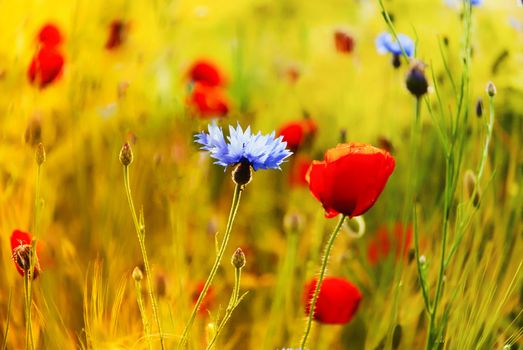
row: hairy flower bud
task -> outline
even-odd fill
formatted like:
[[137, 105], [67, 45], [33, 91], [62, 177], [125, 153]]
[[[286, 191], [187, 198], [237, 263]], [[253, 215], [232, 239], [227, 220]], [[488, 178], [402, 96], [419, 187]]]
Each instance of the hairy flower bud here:
[[143, 278], [143, 273], [139, 267], [137, 266], [133, 269], [132, 273], [132, 277], [136, 282], [140, 282]]
[[240, 269], [244, 267], [246, 263], [245, 255], [241, 249], [242, 248], [237, 248], [233, 255], [231, 259], [231, 263], [236, 269]]
[[42, 143], [39, 143], [37, 146], [36, 152], [35, 154], [36, 162], [39, 166], [43, 164], [45, 162], [46, 158], [46, 154], [45, 149]]
[[133, 155], [132, 150], [130, 144], [126, 142], [123, 146], [120, 152], [119, 157], [120, 161], [124, 166], [128, 166], [132, 163], [133, 159]]
[[284, 216], [284, 220], [283, 224], [286, 231], [293, 232], [299, 232], [303, 230], [304, 226], [304, 219], [302, 215], [296, 212], [289, 212]]
[[407, 72], [406, 83], [407, 88], [415, 97], [419, 98], [428, 92], [428, 83], [425, 74], [425, 65], [420, 61], [414, 61], [408, 73]]
[[479, 187], [478, 186], [476, 190], [477, 182], [477, 180], [475, 175], [473, 171], [469, 169], [469, 170], [466, 171], [464, 175], [463, 182], [466, 194], [469, 199], [472, 198], [473, 202], [473, 204], [476, 208], [479, 204], [480, 200], [480, 196], [481, 196]]
[[483, 101], [481, 97], [477, 99], [476, 106], [476, 116], [479, 118], [481, 118], [483, 114]]
[[487, 85], [487, 93], [490, 97], [494, 97], [496, 95], [497, 91], [495, 86], [493, 82], [489, 82]]

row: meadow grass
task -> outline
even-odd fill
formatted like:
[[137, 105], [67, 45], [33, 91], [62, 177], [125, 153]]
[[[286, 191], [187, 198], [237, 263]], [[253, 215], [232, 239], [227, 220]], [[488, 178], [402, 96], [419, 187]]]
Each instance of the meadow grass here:
[[[217, 237], [223, 237], [235, 187], [229, 169], [227, 173], [193, 142], [195, 133], [205, 129], [209, 121], [191, 115], [186, 103], [188, 88], [186, 72], [193, 61], [204, 56], [217, 64], [227, 77], [226, 91], [231, 101], [231, 112], [218, 123], [223, 126], [240, 124], [267, 133], [307, 112], [319, 127], [313, 143], [290, 158], [280, 171], [256, 171], [242, 195], [230, 239], [210, 287], [208, 307], [195, 314], [187, 348], [206, 349], [213, 340], [215, 349], [266, 349], [297, 348], [307, 323], [302, 299], [304, 283], [318, 274], [326, 242], [338, 219], [325, 219], [323, 209], [306, 187], [289, 184], [292, 164], [299, 155], [321, 160], [326, 149], [336, 146], [344, 129], [348, 140], [380, 145], [384, 139], [391, 143], [397, 166], [379, 200], [365, 215], [365, 235], [357, 238], [343, 226], [332, 248], [326, 275], [346, 277], [362, 291], [363, 299], [354, 318], [345, 326], [312, 323], [308, 349], [516, 349], [523, 344], [523, 83], [522, 57], [523, 14], [515, 1], [487, 0], [477, 8], [459, 3], [453, 8], [435, 0], [353, 1], [259, 1], [255, 0], [203, 1], [46, 1], [0, 1], [0, 121], [0, 343], [3, 349], [26, 349], [26, 327], [30, 324], [35, 349], [160, 349], [162, 338], [166, 349], [178, 347], [198, 295], [198, 285], [205, 282], [216, 259]], [[42, 90], [28, 83], [27, 67], [37, 48], [35, 37], [41, 25], [50, 21], [56, 23], [64, 33], [65, 70], [59, 80]], [[378, 33], [392, 29], [416, 39], [416, 57], [425, 63], [430, 92], [418, 100], [405, 89], [406, 60], [395, 70], [388, 55], [377, 54], [374, 41]], [[26, 230], [39, 240], [41, 276], [26, 285], [30, 290], [30, 322], [26, 323], [24, 280], [13, 267], [9, 238], [14, 229]], [[394, 236], [391, 254], [373, 264], [367, 252], [382, 226], [392, 232], [399, 222], [413, 224], [413, 240], [396, 259]], [[129, 22], [127, 40], [115, 51], [104, 50], [109, 25], [115, 18]], [[134, 157], [128, 180], [136, 210], [130, 211], [118, 153], [125, 141], [132, 145]], [[347, 55], [336, 51], [332, 33], [341, 27], [355, 38], [355, 49]], [[246, 264], [240, 272], [228, 263], [238, 246], [245, 252]], [[48, 153], [43, 165], [34, 163], [39, 141]], [[139, 288], [131, 273], [138, 266], [145, 276]], [[137, 245], [136, 232], [145, 222], [147, 235]], [[475, 117], [475, 102], [483, 98], [483, 116]], [[490, 99], [485, 89], [491, 80], [498, 92]], [[476, 176], [471, 190], [464, 178], [468, 170]], [[290, 68], [300, 71], [295, 83], [287, 75]]]

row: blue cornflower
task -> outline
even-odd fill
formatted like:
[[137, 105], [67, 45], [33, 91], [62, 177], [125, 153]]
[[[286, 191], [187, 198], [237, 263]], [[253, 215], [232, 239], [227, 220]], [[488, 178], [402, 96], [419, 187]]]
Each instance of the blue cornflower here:
[[482, 5], [483, 1], [481, 0], [472, 0], [470, 1], [472, 6], [478, 6]]
[[414, 53], [414, 41], [408, 36], [404, 34], [398, 34], [399, 44], [390, 33], [384, 32], [377, 37], [375, 42], [377, 49], [380, 54], [391, 53], [395, 56], [399, 56], [402, 55], [402, 46], [404, 50], [408, 57], [413, 57]]
[[208, 125], [208, 132], [201, 132], [195, 135], [195, 142], [202, 145], [201, 149], [209, 151], [212, 158], [216, 159], [215, 163], [224, 167], [240, 164], [246, 164], [252, 167], [255, 171], [259, 169], [279, 169], [282, 162], [293, 153], [285, 148], [287, 143], [282, 141], [282, 136], [275, 138], [275, 131], [267, 135], [262, 135], [260, 131], [256, 134], [251, 133], [250, 126], [244, 132], [238, 123], [236, 129], [229, 125], [229, 135], [226, 142], [222, 129], [215, 124]]

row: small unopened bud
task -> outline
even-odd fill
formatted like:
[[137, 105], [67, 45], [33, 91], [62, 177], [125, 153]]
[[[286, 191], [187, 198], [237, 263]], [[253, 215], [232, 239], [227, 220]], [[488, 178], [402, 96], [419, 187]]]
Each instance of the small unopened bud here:
[[401, 56], [396, 54], [395, 53], [392, 57], [392, 61], [391, 61], [394, 68], [398, 69], [401, 65]]
[[240, 269], [244, 267], [246, 263], [245, 255], [241, 249], [242, 248], [237, 248], [232, 257], [231, 260], [232, 265], [237, 269]]
[[126, 142], [123, 146], [120, 152], [119, 157], [120, 161], [124, 166], [128, 166], [132, 163], [133, 159], [133, 155], [132, 150], [130, 145]]
[[42, 143], [39, 143], [37, 146], [36, 152], [35, 154], [36, 162], [39, 166], [43, 164], [45, 162], [46, 158], [46, 154], [45, 149]]
[[27, 126], [24, 137], [26, 143], [27, 143], [33, 146], [37, 145], [41, 140], [42, 129], [41, 122], [41, 118], [38, 116], [36, 116], [32, 118]]
[[143, 277], [143, 274], [141, 270], [137, 265], [133, 270], [132, 273], [132, 278], [137, 282], [138, 282], [142, 281]]
[[495, 86], [493, 82], [489, 82], [487, 85], [487, 90], [486, 88], [487, 93], [490, 97], [494, 97], [496, 95], [497, 91]]
[[303, 216], [296, 212], [289, 212], [291, 213], [287, 213], [284, 217], [283, 226], [284, 224], [284, 229], [289, 232], [299, 232], [303, 230], [304, 223]]
[[418, 98], [419, 98], [428, 92], [428, 83], [425, 74], [425, 65], [420, 61], [414, 61], [411, 66], [406, 78], [406, 84], [407, 88], [412, 94]]
[[475, 109], [476, 111], [476, 115], [478, 118], [482, 117], [483, 113], [483, 101], [481, 97], [477, 100]]
[[342, 128], [340, 131], [340, 143], [346, 143], [347, 141], [347, 130], [346, 128]]
[[238, 185], [243, 186], [247, 185], [252, 179], [252, 172], [251, 165], [247, 162], [240, 162], [235, 168], [232, 173], [232, 178], [234, 182]]
[[469, 199], [472, 198], [473, 201], [473, 205], [477, 207], [479, 205], [480, 199], [480, 191], [478, 186], [477, 188], [477, 180], [475, 175], [473, 171], [469, 169], [465, 172], [463, 180], [465, 190], [466, 194]]

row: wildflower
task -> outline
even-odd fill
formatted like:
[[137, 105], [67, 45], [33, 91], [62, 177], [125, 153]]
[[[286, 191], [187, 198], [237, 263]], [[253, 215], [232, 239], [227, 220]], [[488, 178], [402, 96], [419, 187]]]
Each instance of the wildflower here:
[[39, 86], [40, 88], [44, 88], [48, 85], [59, 79], [62, 73], [64, 64], [64, 57], [58, 50], [52, 47], [44, 46], [36, 53], [31, 62], [27, 73], [30, 82]]
[[188, 102], [194, 113], [201, 117], [206, 118], [221, 117], [226, 115], [229, 111], [229, 102], [226, 96], [221, 89], [210, 87], [204, 84], [196, 83], [193, 87], [191, 94], [189, 97]]
[[397, 34], [398, 41], [389, 33], [384, 32], [379, 35], [375, 41], [378, 53], [382, 54], [391, 53], [393, 56], [393, 65], [396, 69], [401, 65], [400, 57], [403, 53], [403, 49], [408, 58], [413, 58], [415, 46], [414, 42], [411, 38], [404, 34]]
[[388, 179], [394, 169], [395, 160], [388, 152], [364, 143], [338, 144], [335, 148], [326, 151], [324, 161], [313, 161], [308, 171], [307, 175], [310, 191], [322, 204], [326, 212], [326, 217], [331, 218], [340, 214], [352, 217], [361, 215], [371, 208], [383, 190]]
[[351, 35], [346, 32], [342, 30], [336, 30], [334, 34], [334, 38], [336, 50], [340, 53], [350, 53], [353, 51], [355, 43], [354, 39]]
[[63, 39], [59, 29], [55, 24], [51, 23], [47, 23], [41, 28], [38, 34], [37, 39], [43, 46], [50, 48], [55, 47], [62, 43]]
[[106, 42], [105, 47], [108, 50], [113, 50], [121, 46], [126, 40], [128, 29], [128, 24], [122, 21], [117, 19], [112, 21], [109, 26], [109, 35]]
[[[330, 277], [326, 277], [323, 281], [321, 285], [314, 312], [314, 319], [319, 322], [325, 324], [346, 324], [352, 319], [357, 311], [362, 298], [362, 294], [357, 287], [348, 281], [342, 278]], [[311, 301], [317, 282], [316, 278], [305, 285], [303, 297], [305, 306], [305, 313], [309, 314]]]
[[471, 5], [474, 6], [478, 6], [482, 5], [483, 1], [484, 0], [470, 0]]
[[[213, 306], [215, 298], [214, 293], [214, 291], [212, 287], [210, 287], [207, 292], [202, 302], [198, 311], [199, 314], [204, 315], [206, 314], [209, 309]], [[205, 284], [202, 280], [196, 284], [196, 285], [192, 294], [192, 301], [195, 305], [200, 295], [203, 290]]]
[[250, 126], [244, 132], [239, 124], [236, 128], [229, 126], [229, 135], [226, 142], [221, 128], [214, 124], [208, 125], [208, 132], [201, 132], [195, 136], [195, 142], [202, 145], [201, 149], [209, 151], [212, 158], [216, 159], [215, 163], [224, 167], [241, 164], [246, 164], [255, 170], [264, 169], [279, 169], [282, 162], [293, 153], [285, 148], [287, 143], [283, 141], [282, 136], [276, 138], [274, 132], [267, 135], [262, 135], [260, 131], [256, 134], [251, 133]]
[[191, 81], [195, 83], [199, 83], [205, 85], [209, 87], [214, 87], [223, 86], [225, 83], [225, 79], [224, 77], [215, 64], [207, 60], [201, 59], [193, 63], [188, 72], [188, 75]]
[[317, 125], [312, 119], [308, 118], [303, 119], [298, 121], [292, 121], [285, 124], [280, 128], [277, 134], [283, 137], [283, 141], [287, 142], [288, 147], [291, 151], [296, 152], [301, 146], [314, 137], [317, 131]]
[[[405, 233], [405, 229], [404, 225], [400, 223], [396, 223], [393, 228], [393, 232], [391, 236], [387, 227], [383, 226], [379, 228], [367, 247], [367, 258], [371, 265], [375, 265], [387, 258], [391, 252], [391, 248], [394, 248], [395, 256], [397, 260], [400, 256], [402, 248], [402, 241]], [[412, 238], [412, 225], [408, 225], [404, 242], [404, 251], [405, 255], [408, 255], [408, 250], [410, 246]]]
[[[16, 268], [20, 275], [23, 276], [29, 271], [31, 263], [32, 241], [30, 234], [19, 230], [14, 230], [10, 238], [12, 255], [12, 258]], [[41, 271], [38, 259], [38, 254], [36, 253], [34, 257], [34, 261], [32, 262], [34, 266], [33, 271], [31, 275], [33, 279], [37, 278]]]
[[406, 84], [407, 88], [415, 97], [419, 98], [428, 92], [428, 83], [425, 74], [424, 69], [425, 71], [425, 65], [420, 61], [415, 60], [412, 64], [410, 69], [406, 77]]

